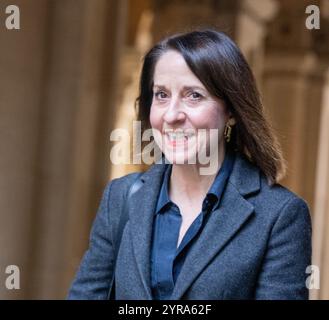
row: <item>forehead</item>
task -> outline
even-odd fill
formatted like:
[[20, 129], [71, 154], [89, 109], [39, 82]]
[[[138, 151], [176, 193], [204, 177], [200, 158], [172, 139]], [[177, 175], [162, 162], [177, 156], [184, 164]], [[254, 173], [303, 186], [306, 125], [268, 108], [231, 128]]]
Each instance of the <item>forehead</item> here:
[[174, 84], [180, 83], [183, 85], [196, 85], [204, 87], [201, 82], [191, 70], [188, 66], [181, 54], [173, 50], [169, 50], [162, 55], [157, 62], [155, 66], [154, 77], [154, 85], [160, 85], [165, 84], [163, 82]]

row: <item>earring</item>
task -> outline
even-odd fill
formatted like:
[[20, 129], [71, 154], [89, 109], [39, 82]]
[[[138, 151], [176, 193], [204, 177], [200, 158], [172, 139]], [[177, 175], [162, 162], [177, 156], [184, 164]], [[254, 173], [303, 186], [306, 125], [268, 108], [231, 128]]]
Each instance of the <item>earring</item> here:
[[232, 127], [229, 122], [230, 121], [228, 121], [225, 126], [224, 133], [224, 137], [227, 143], [230, 142]]

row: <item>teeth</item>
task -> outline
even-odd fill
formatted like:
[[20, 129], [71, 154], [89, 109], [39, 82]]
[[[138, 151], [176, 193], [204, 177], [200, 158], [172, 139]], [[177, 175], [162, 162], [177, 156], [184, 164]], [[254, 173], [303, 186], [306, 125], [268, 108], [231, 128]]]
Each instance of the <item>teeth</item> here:
[[193, 133], [176, 132], [168, 132], [166, 133], [171, 141], [172, 140], [186, 139], [194, 135], [193, 134]]

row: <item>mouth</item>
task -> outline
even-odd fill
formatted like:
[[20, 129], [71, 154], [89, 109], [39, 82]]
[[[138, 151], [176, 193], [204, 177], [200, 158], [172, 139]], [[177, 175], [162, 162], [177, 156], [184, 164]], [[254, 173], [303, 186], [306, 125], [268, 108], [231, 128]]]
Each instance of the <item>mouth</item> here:
[[183, 146], [187, 146], [189, 140], [195, 137], [195, 133], [191, 130], [185, 131], [180, 129], [178, 130], [165, 130], [164, 135], [166, 142], [169, 146], [174, 147]]

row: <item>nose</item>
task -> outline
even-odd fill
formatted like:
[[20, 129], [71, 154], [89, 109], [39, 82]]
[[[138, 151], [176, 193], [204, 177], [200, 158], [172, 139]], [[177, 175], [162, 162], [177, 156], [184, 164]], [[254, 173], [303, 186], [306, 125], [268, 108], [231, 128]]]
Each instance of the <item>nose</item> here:
[[166, 111], [163, 116], [164, 121], [168, 123], [169, 124], [173, 124], [177, 122], [182, 122], [186, 119], [186, 115], [184, 111], [183, 110], [183, 105], [182, 107], [180, 100], [179, 102], [179, 98], [173, 98], [168, 106], [167, 110]]

